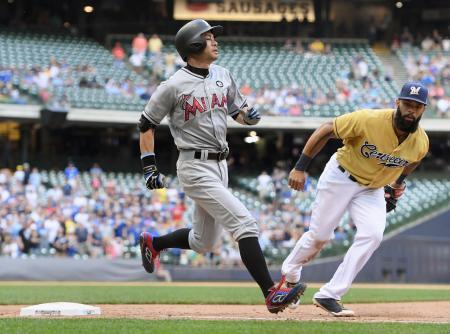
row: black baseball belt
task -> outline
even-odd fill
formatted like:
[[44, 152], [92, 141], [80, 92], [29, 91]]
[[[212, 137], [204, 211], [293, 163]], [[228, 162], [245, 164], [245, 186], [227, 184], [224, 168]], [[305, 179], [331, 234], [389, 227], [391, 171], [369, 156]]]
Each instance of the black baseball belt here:
[[[353, 177], [350, 173], [349, 176], [348, 176], [350, 180], [354, 182], [358, 182], [355, 177]], [[340, 165], [338, 165], [338, 168], [344, 173], [347, 171]]]
[[[207, 160], [211, 160], [220, 161], [225, 159], [228, 157], [229, 151], [227, 150], [220, 152], [208, 152], [208, 154], [206, 158]], [[195, 151], [194, 154], [194, 158], [197, 159], [202, 159], [202, 152], [200, 151]]]

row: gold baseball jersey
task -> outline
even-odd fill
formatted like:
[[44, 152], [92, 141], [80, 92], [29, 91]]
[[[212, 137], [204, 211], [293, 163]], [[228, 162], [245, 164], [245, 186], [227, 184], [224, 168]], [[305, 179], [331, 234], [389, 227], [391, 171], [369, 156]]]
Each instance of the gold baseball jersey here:
[[410, 164], [420, 161], [427, 154], [429, 146], [428, 136], [420, 126], [415, 132], [410, 134], [400, 145], [393, 126], [393, 120], [395, 109], [370, 110], [366, 109], [343, 115], [334, 119], [333, 126], [335, 136], [343, 140], [344, 146], [337, 150], [337, 161], [346, 170], [361, 184], [370, 188], [378, 188], [395, 181], [401, 174], [404, 168]]

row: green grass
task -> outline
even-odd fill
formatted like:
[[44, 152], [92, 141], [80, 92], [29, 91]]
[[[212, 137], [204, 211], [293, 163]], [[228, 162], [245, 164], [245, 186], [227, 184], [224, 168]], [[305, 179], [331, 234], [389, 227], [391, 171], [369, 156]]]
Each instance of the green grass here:
[[0, 333], [20, 333], [29, 334], [36, 333], [75, 334], [86, 333], [94, 334], [99, 333], [111, 334], [116, 333], [165, 333], [169, 334], [182, 333], [212, 333], [216, 334], [229, 333], [256, 333], [260, 334], [267, 333], [303, 333], [314, 334], [319, 333], [348, 334], [358, 333], [371, 334], [383, 334], [388, 333], [405, 334], [450, 333], [450, 325], [428, 324], [416, 324], [372, 323], [318, 322], [268, 321], [264, 322], [258, 321], [201, 321], [185, 320], [155, 321], [131, 319], [54, 319], [50, 320], [44, 319], [1, 319], [0, 324]]
[[[31, 285], [15, 286], [0, 286], [0, 304], [35, 304], [59, 301], [98, 304], [208, 304], [244, 304], [251, 305], [263, 303], [262, 295], [259, 289], [255, 287], [235, 287], [167, 286], [108, 286], [104, 285], [94, 286], [67, 286], [62, 285], [48, 286]], [[404, 302], [409, 301], [429, 301], [450, 300], [450, 289], [416, 289], [404, 288], [400, 289], [382, 288], [352, 288], [342, 301], [346, 303]], [[312, 294], [318, 289], [309, 288], [302, 299], [305, 304], [311, 303]]]

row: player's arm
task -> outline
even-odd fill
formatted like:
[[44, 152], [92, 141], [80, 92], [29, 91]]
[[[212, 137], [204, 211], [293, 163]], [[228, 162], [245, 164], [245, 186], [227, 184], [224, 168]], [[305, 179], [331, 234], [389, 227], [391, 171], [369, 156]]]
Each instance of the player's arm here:
[[334, 131], [334, 127], [332, 122], [328, 122], [323, 124], [317, 129], [316, 129], [308, 140], [304, 148], [300, 157], [295, 166], [290, 173], [288, 183], [291, 188], [295, 190], [303, 190], [306, 178], [305, 172], [306, 172], [312, 160], [323, 148], [330, 138], [336, 138]]
[[420, 161], [413, 163], [404, 168], [402, 173], [398, 179], [392, 183], [384, 187], [385, 194], [384, 195], [386, 202], [386, 211], [389, 212], [396, 208], [398, 199], [401, 197], [406, 189], [406, 183], [405, 181], [406, 177], [410, 175], [417, 167], [420, 163]]
[[147, 153], [153, 153], [154, 155], [154, 137], [155, 129], [151, 128], [144, 132], [140, 132], [140, 149], [141, 155]]
[[390, 186], [394, 188], [400, 188], [404, 187], [404, 183], [406, 178], [407, 177], [420, 165], [420, 161], [414, 163], [412, 163], [405, 167], [402, 173], [398, 179], [392, 183], [391, 184]]
[[149, 190], [155, 189], [164, 188], [164, 177], [158, 170], [156, 164], [156, 160], [154, 150], [154, 137], [156, 125], [152, 123], [142, 114], [138, 123], [138, 127], [140, 132], [140, 144], [141, 160], [146, 186]]
[[142, 113], [138, 123], [138, 127], [140, 132], [140, 146], [142, 166], [147, 189], [156, 189], [164, 187], [164, 177], [157, 169], [155, 153], [155, 141], [154, 137], [156, 127], [160, 124], [164, 117], [168, 114], [170, 110], [173, 110], [176, 99], [175, 87], [166, 81], [160, 84], [152, 95], [143, 112]]
[[255, 125], [260, 121], [261, 117], [258, 110], [253, 107], [252, 108], [248, 108], [248, 106], [244, 106], [243, 108], [238, 110], [232, 117], [234, 120], [240, 124], [245, 125]]
[[229, 77], [230, 81], [230, 85], [227, 92], [227, 101], [228, 115], [232, 117], [237, 123], [244, 125], [256, 125], [260, 121], [261, 117], [259, 112], [256, 108], [252, 107], [248, 107], [245, 96], [240, 92], [232, 75], [228, 72]]

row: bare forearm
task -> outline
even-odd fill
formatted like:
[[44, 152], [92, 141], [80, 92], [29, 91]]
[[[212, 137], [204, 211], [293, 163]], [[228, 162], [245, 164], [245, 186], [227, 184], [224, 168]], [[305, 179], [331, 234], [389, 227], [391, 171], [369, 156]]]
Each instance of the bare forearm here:
[[407, 167], [405, 167], [402, 173], [404, 175], [410, 175], [420, 164], [420, 162], [410, 163]]
[[154, 129], [149, 129], [149, 130], [143, 133], [141, 131], [140, 136], [140, 148], [141, 154], [146, 153], [154, 153]]
[[412, 163], [406, 167], [404, 169], [400, 177], [390, 185], [396, 188], [401, 187], [403, 186], [403, 182], [407, 176], [408, 176], [420, 165], [420, 161], [418, 162]]
[[333, 131], [333, 124], [330, 122], [322, 124], [317, 130], [316, 129], [308, 140], [303, 150], [303, 154], [304, 154], [312, 158], [323, 149], [328, 140], [335, 137]]
[[240, 111], [236, 118], [235, 119], [236, 122], [242, 125], [248, 125], [244, 122], [243, 115], [243, 111]]

